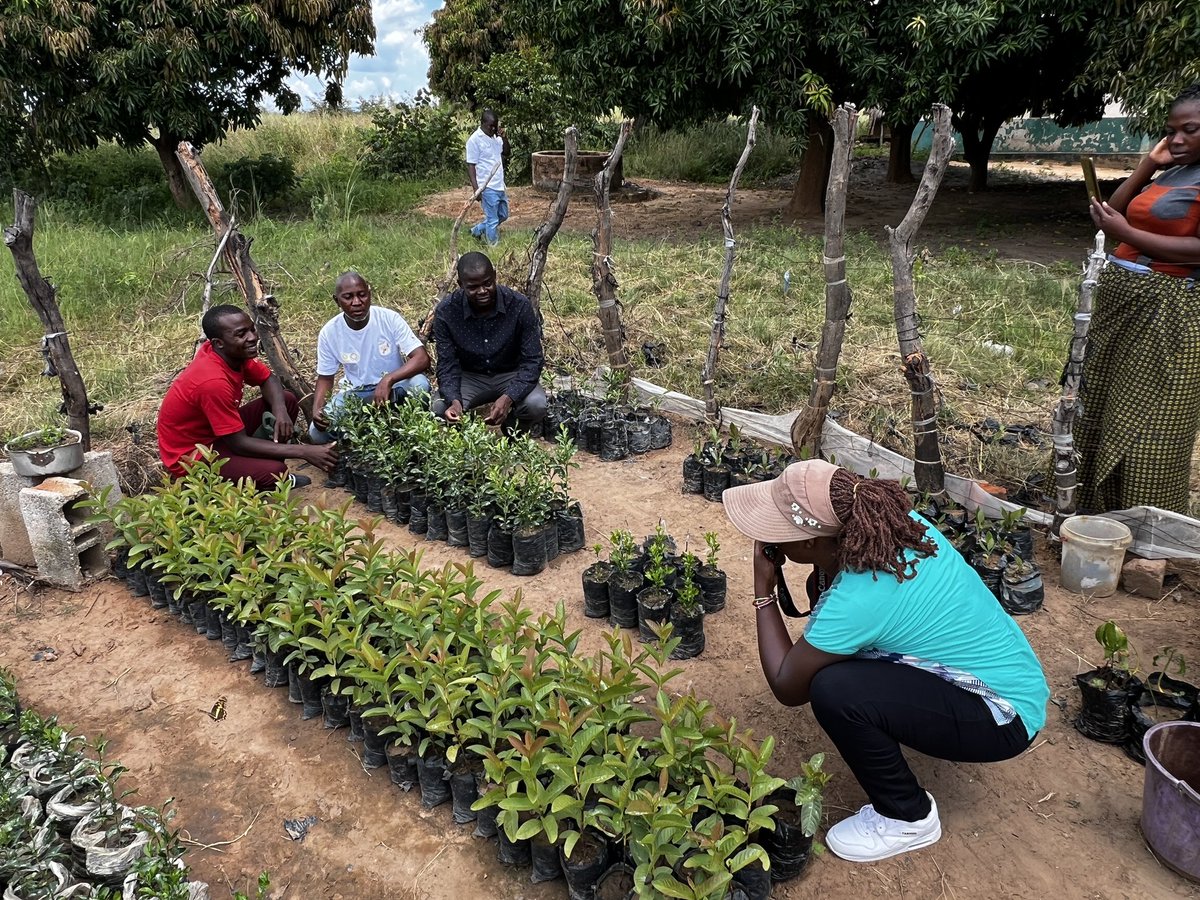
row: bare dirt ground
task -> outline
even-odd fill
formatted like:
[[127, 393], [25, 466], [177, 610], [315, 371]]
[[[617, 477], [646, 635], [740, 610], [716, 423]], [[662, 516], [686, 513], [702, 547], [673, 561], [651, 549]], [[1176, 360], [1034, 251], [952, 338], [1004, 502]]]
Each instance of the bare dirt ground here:
[[[1083, 259], [1096, 231], [1088, 215], [1082, 174], [1077, 162], [1060, 160], [993, 161], [987, 192], [973, 193], [967, 191], [968, 166], [952, 161], [918, 238], [922, 246], [937, 248], [952, 246], [995, 252], [999, 257], [1045, 263]], [[637, 183], [660, 194], [645, 202], [620, 203], [614, 206], [614, 233], [618, 238], [674, 241], [721, 234], [720, 215], [726, 187], [636, 179]], [[899, 225], [914, 195], [917, 184], [897, 185], [885, 183], [887, 159], [857, 158], [848, 189], [846, 227], [885, 239], [884, 225]], [[823, 221], [818, 217], [790, 221], [784, 214], [792, 190], [788, 187], [742, 187], [737, 191], [733, 214], [736, 229], [757, 225], [790, 224], [809, 234], [823, 233]], [[512, 227], [534, 228], [544, 220], [554, 197], [528, 186], [509, 188]], [[465, 187], [431, 196], [420, 208], [426, 215], [457, 218], [471, 192]], [[569, 206], [563, 228], [587, 233], [595, 226], [596, 214], [590, 195], [577, 195]], [[1100, 163], [1096, 168], [1106, 195], [1132, 170], [1113, 163]]]
[[[226, 884], [245, 889], [260, 870], [270, 870], [275, 898], [432, 898], [565, 898], [563, 882], [532, 887], [527, 872], [506, 870], [495, 863], [494, 848], [452, 824], [448, 806], [422, 812], [417, 796], [400, 794], [381, 769], [366, 775], [343, 731], [325, 731], [317, 721], [303, 722], [283, 690], [266, 690], [244, 663], [228, 664], [220, 650], [109, 579], [76, 594], [24, 589], [6, 576], [0, 583], [0, 661], [14, 671], [25, 703], [111, 741], [111, 755], [129, 767], [143, 804], [177, 800], [178, 824], [196, 844], [188, 857], [196, 876], [214, 884], [214, 899], [226, 896]], [[1156, 603], [1122, 594], [1092, 602], [1057, 588], [1057, 567], [1044, 551], [1048, 590], [1044, 611], [1019, 620], [1043, 662], [1054, 694], [1047, 726], [1028, 753], [1009, 763], [981, 766], [914, 758], [914, 768], [938, 800], [946, 833], [928, 850], [875, 864], [855, 866], [825, 854], [801, 880], [776, 888], [779, 898], [1094, 898], [1100, 900], [1200, 897], [1200, 890], [1155, 862], [1139, 833], [1143, 770], [1115, 747], [1093, 743], [1071, 727], [1079, 705], [1073, 678], [1101, 657], [1092, 631], [1110, 616], [1124, 625], [1147, 667], [1158, 647], [1173, 644], [1191, 661], [1200, 658], [1196, 621], [1200, 595], [1184, 584]], [[757, 664], [747, 543], [728, 526], [719, 506], [679, 493], [683, 438], [676, 448], [622, 464], [588, 460], [574, 480], [593, 542], [618, 526], [646, 535], [661, 514], [676, 538], [718, 530], [730, 585], [730, 605], [707, 622], [708, 648], [700, 659], [686, 662], [680, 686], [693, 688], [757, 734], [777, 737], [775, 771], [789, 776], [809, 753], [831, 749], [807, 709], [782, 708], [771, 696]], [[600, 625], [581, 615], [580, 575], [591, 555], [583, 552], [560, 558], [543, 575], [527, 580], [481, 567], [488, 586], [523, 593], [524, 603], [538, 611], [564, 600], [587, 653], [601, 645]], [[859, 808], [864, 795], [832, 753], [825, 825]], [[286, 838], [281, 820], [311, 814], [320, 820], [301, 844]], [[467, 561], [464, 552], [420, 541], [428, 565]], [[395, 546], [412, 546], [410, 533], [385, 524], [380, 533]], [[346, 495], [311, 487], [303, 493], [315, 502], [340, 503]], [[219, 695], [227, 698], [228, 718], [217, 723], [206, 714]], [[58, 659], [34, 662], [35, 651], [50, 646]]]

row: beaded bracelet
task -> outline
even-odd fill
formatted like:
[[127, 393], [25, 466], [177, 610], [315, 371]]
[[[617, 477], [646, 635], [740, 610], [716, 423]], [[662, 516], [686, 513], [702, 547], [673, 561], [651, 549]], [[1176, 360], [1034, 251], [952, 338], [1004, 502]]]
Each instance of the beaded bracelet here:
[[755, 597], [753, 601], [753, 605], [756, 610], [760, 610], [778, 602], [778, 597], [774, 594], [759, 597]]

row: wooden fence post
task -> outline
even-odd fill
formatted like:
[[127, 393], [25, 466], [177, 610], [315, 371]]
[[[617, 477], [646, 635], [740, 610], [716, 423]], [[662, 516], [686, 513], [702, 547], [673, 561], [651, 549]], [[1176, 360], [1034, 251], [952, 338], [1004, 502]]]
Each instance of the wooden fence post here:
[[35, 198], [20, 189], [13, 189], [14, 224], [4, 229], [4, 241], [13, 255], [19, 282], [45, 330], [43, 348], [58, 375], [70, 428], [80, 432], [83, 451], [90, 450], [90, 429], [89, 406], [85, 384], [73, 357], [66, 328], [56, 298], [57, 291], [49, 281], [42, 276], [33, 251], [33, 239], [37, 202]]
[[180, 142], [175, 152], [184, 173], [208, 219], [218, 241], [224, 241], [223, 253], [225, 261], [240, 289], [271, 368], [286, 388], [296, 395], [307, 417], [312, 418], [312, 386], [297, 367], [280, 329], [278, 317], [279, 304], [274, 295], [269, 292], [250, 254], [251, 239], [240, 233], [224, 209], [215, 188], [195, 150], [189, 142]]
[[917, 490], [938, 496], [944, 492], [944, 471], [938, 436], [935, 384], [919, 333], [913, 277], [914, 250], [913, 241], [935, 197], [954, 147], [951, 131], [951, 110], [943, 104], [935, 104], [932, 113], [934, 128], [933, 142], [918, 189], [907, 213], [898, 227], [886, 227], [893, 275], [894, 312], [904, 376], [909, 385], [912, 397], [912, 421], [914, 444], [914, 473]]
[[720, 423], [720, 408], [715, 395], [715, 381], [719, 354], [725, 331], [726, 308], [728, 303], [736, 243], [732, 223], [732, 206], [738, 182], [756, 142], [756, 127], [759, 115], [759, 107], [753, 106], [748, 128], [746, 143], [732, 174], [722, 211], [722, 224], [724, 243], [724, 264], [716, 299], [708, 349], [701, 376], [707, 418], [714, 426]]
[[555, 203], [547, 220], [540, 225], [535, 233], [529, 272], [525, 287], [525, 293], [540, 318], [540, 301], [544, 273], [550, 244], [562, 225], [573, 189], [573, 183], [577, 167], [578, 129], [571, 125], [564, 133], [564, 170]]
[[833, 122], [834, 143], [830, 177], [826, 195], [823, 264], [825, 284], [825, 320], [814, 364], [814, 374], [807, 406], [800, 411], [792, 425], [791, 436], [794, 451], [799, 456], [807, 455], [814, 458], [818, 455], [827, 409], [835, 389], [837, 367], [852, 304], [852, 293], [847, 280], [844, 250], [844, 226], [846, 201], [857, 121], [856, 106], [846, 103], [836, 110]]
[[[594, 247], [592, 272], [593, 276], [593, 288], [598, 300], [598, 316], [602, 330], [610, 368], [614, 373], [621, 372], [630, 375], [630, 366], [624, 347], [624, 334], [616, 292], [617, 282], [612, 265], [612, 214], [610, 200], [610, 186], [613, 173], [620, 160], [633, 125], [633, 119], [626, 119], [622, 123], [618, 139], [603, 169], [595, 178], [595, 190], [598, 213], [598, 224], [592, 234]], [[623, 383], [627, 385], [629, 380], [626, 376]]]
[[1078, 396], [1091, 319], [1094, 289], [1105, 259], [1105, 237], [1103, 232], [1097, 232], [1093, 249], [1088, 258], [1074, 318], [1074, 327], [1060, 400], [1053, 413], [1052, 422], [1053, 455], [1055, 479], [1055, 510], [1052, 526], [1053, 533], [1057, 535], [1063, 521], [1076, 512], [1077, 465], [1073, 439], [1073, 424], [1078, 411]]

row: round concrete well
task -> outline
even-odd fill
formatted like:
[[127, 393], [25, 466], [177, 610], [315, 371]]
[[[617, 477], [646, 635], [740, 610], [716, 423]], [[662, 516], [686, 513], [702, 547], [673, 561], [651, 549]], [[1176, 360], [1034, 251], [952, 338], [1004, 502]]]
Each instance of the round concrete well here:
[[[564, 150], [555, 151], [538, 151], [531, 154], [532, 181], [536, 190], [556, 194], [562, 181], [565, 157]], [[576, 171], [572, 184], [572, 192], [589, 192], [593, 190], [595, 177], [603, 168], [609, 154], [603, 151], [578, 151]], [[609, 190], [614, 192], [620, 189], [623, 183], [622, 165], [618, 161]]]

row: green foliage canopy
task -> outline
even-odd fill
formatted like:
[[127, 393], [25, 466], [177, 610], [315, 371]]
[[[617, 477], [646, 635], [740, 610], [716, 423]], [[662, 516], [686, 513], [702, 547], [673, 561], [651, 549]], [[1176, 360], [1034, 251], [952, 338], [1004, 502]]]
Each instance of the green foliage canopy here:
[[1112, 13], [1091, 34], [1092, 59], [1079, 81], [1080, 86], [1105, 89], [1123, 103], [1131, 118], [1132, 127], [1144, 134], [1160, 136], [1168, 117], [1170, 103], [1184, 88], [1200, 82], [1200, 3], [1191, 0], [1111, 0]]
[[447, 0], [442, 8], [434, 11], [432, 20], [421, 32], [430, 57], [428, 80], [430, 90], [440, 98], [464, 104], [473, 110], [481, 107], [477, 81], [493, 57], [518, 48], [518, 37], [506, 21], [504, 14], [505, 4], [497, 0]]
[[813, 63], [820, 52], [812, 26], [817, 0], [689, 0], [561, 0], [553, 5], [533, 0], [510, 0], [504, 12], [515, 29], [539, 45], [555, 47], [554, 63], [570, 91], [598, 115], [619, 106], [624, 112], [668, 126], [704, 120], [720, 114], [743, 114], [756, 102], [777, 130], [797, 134], [805, 132], [805, 111], [832, 112], [834, 90], [828, 77]]
[[0, 23], [0, 133], [27, 159], [40, 159], [53, 150], [74, 151], [110, 139], [132, 148], [150, 139], [162, 152], [183, 138], [199, 145], [218, 139], [229, 129], [256, 126], [263, 103], [270, 101], [285, 112], [297, 109], [301, 100], [284, 82], [291, 73], [312, 74], [337, 80], [344, 76], [351, 53], [373, 54], [375, 32], [369, 0], [2, 0]]

